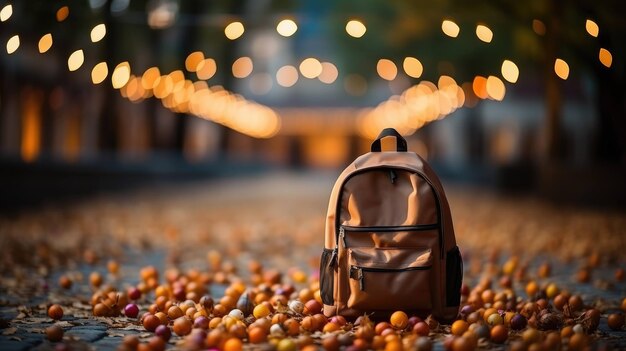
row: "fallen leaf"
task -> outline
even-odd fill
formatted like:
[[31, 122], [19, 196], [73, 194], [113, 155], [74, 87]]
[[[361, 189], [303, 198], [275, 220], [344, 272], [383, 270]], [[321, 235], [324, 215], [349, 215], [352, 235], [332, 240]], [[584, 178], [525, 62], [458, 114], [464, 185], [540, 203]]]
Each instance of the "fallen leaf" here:
[[15, 327], [5, 329], [2, 333], [2, 335], [12, 335], [16, 333], [17, 332], [17, 328]]

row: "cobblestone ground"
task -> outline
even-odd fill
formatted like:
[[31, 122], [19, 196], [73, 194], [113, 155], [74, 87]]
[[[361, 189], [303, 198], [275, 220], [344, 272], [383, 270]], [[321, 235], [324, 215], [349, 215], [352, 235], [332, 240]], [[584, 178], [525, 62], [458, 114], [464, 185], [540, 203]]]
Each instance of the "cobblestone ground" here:
[[[123, 317], [94, 317], [90, 300], [95, 288], [89, 283], [91, 274], [98, 271], [104, 278], [104, 284], [123, 289], [137, 285], [141, 268], [152, 264], [160, 273], [173, 268], [183, 271], [211, 272], [211, 262], [222, 256], [222, 265], [246, 280], [249, 276], [247, 268], [252, 260], [285, 273], [285, 280], [293, 280], [298, 288], [306, 286], [293, 276], [303, 272], [315, 278], [323, 239], [324, 216], [335, 175], [321, 174], [271, 174], [252, 179], [222, 180], [135, 192], [131, 194], [97, 197], [70, 205], [53, 204], [31, 212], [0, 218], [0, 350], [59, 349], [59, 345], [45, 339], [44, 329], [55, 323], [65, 330], [64, 345], [72, 349], [116, 350], [125, 335], [134, 334], [143, 339], [153, 336], [134, 319]], [[472, 286], [504, 269], [515, 269], [516, 279], [513, 286], [519, 296], [525, 296], [524, 287], [530, 279], [542, 286], [552, 282], [562, 289], [581, 295], [585, 304], [596, 308], [602, 312], [600, 327], [593, 335], [594, 345], [601, 347], [626, 347], [626, 332], [609, 330], [606, 320], [607, 314], [619, 310], [621, 301], [626, 297], [626, 285], [619, 275], [625, 265], [626, 237], [626, 217], [624, 212], [556, 206], [528, 197], [499, 197], [490, 192], [449, 186], [447, 190], [454, 217], [457, 238], [465, 260], [465, 283]], [[65, 310], [62, 320], [55, 322], [47, 316], [46, 310], [51, 303], [59, 303]], [[436, 349], [443, 349], [442, 340], [449, 330], [444, 327], [431, 334]], [[209, 284], [209, 291], [215, 298], [223, 294], [224, 285]], [[73, 280], [72, 288], [64, 289], [58, 283], [62, 275]], [[146, 311], [154, 296], [140, 300], [141, 312]], [[179, 348], [180, 338], [173, 335], [167, 348]], [[486, 348], [503, 348], [481, 340], [479, 346]], [[111, 274], [111, 266], [119, 266], [119, 271]]]

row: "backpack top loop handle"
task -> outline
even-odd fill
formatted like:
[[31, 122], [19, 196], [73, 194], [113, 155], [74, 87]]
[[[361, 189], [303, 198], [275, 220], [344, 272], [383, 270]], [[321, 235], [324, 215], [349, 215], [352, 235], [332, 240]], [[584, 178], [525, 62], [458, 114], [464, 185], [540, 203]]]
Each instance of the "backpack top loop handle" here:
[[371, 147], [371, 152], [381, 152], [381, 139], [388, 136], [394, 136], [396, 139], [396, 148], [398, 152], [408, 152], [407, 144], [406, 140], [402, 136], [401, 134], [397, 132], [394, 128], [384, 128], [381, 132], [376, 139], [372, 142]]

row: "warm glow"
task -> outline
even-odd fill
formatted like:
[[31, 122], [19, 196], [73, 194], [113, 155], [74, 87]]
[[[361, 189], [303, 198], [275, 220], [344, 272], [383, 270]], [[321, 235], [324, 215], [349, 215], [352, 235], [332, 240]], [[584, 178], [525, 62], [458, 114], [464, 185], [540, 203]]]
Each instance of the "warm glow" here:
[[455, 38], [459, 35], [460, 30], [459, 26], [454, 22], [450, 20], [444, 20], [441, 27], [443, 32], [448, 36], [451, 37]]
[[594, 37], [597, 37], [599, 34], [599, 27], [595, 21], [588, 19], [586, 21], [585, 27], [588, 34]]
[[493, 37], [493, 33], [490, 28], [484, 25], [477, 25], [476, 30], [476, 34], [479, 39], [484, 42], [489, 43], [491, 42]]
[[94, 66], [91, 73], [91, 77], [93, 84], [99, 84], [105, 80], [108, 75], [108, 67], [106, 63], [107, 62], [100, 62]]
[[365, 25], [361, 22], [357, 20], [351, 20], [349, 21], [348, 21], [345, 28], [347, 33], [351, 36], [356, 38], [360, 38], [365, 34], [366, 30], [366, 29]]
[[487, 99], [489, 96], [487, 92], [486, 86], [487, 84], [487, 78], [480, 76], [476, 76], [474, 79], [472, 86], [473, 91], [476, 96], [481, 99]]
[[568, 79], [569, 73], [569, 65], [563, 60], [558, 58], [555, 60], [554, 69], [557, 76], [564, 80]]
[[84, 54], [82, 49], [81, 49], [74, 51], [69, 57], [67, 62], [69, 71], [75, 71], [80, 68], [83, 64], [84, 62]]
[[155, 84], [153, 90], [155, 97], [162, 99], [168, 96], [172, 91], [174, 85], [172, 79], [169, 75], [163, 75], [156, 79]]
[[319, 60], [312, 58], [307, 58], [301, 62], [300, 67], [299, 65], [300, 72], [305, 78], [313, 79], [319, 76], [322, 72], [322, 66]]
[[338, 75], [338, 70], [335, 65], [329, 62], [324, 62], [320, 64], [322, 65], [322, 71], [318, 78], [321, 82], [328, 84], [331, 84], [337, 79]]
[[160, 77], [160, 70], [156, 67], [149, 67], [144, 73], [141, 78], [142, 87], [146, 90], [149, 90], [154, 88], [156, 84], [157, 79], [161, 78]]
[[215, 60], [211, 58], [207, 58], [203, 60], [202, 60], [197, 67], [196, 76], [197, 74], [198, 79], [203, 80], [207, 80], [211, 78], [216, 74], [217, 68]]
[[486, 83], [486, 89], [487, 93], [490, 98], [498, 101], [502, 101], [505, 95], [506, 89], [504, 84], [501, 79], [495, 76], [488, 76]]
[[6, 48], [8, 54], [12, 54], [13, 53], [19, 48], [20, 44], [20, 40], [19, 35], [14, 35], [7, 41]]
[[395, 64], [391, 60], [385, 59], [380, 59], [377, 64], [377, 72], [381, 78], [390, 81], [396, 78], [397, 74], [397, 68]]
[[69, 15], [69, 7], [67, 6], [62, 6], [56, 13], [56, 18], [58, 22], [61, 22], [65, 20]]
[[40, 53], [44, 53], [48, 51], [51, 47], [53, 43], [53, 39], [51, 34], [49, 33], [41, 37], [38, 44], [38, 49]]
[[23, 98], [25, 102], [23, 105], [21, 115], [21, 155], [23, 160], [27, 162], [35, 160], [38, 156], [41, 150], [42, 137], [42, 116], [41, 112], [42, 102], [42, 95], [34, 93], [26, 93]]
[[204, 59], [204, 55], [201, 51], [196, 51], [188, 55], [185, 61], [185, 67], [187, 71], [191, 72], [195, 72], [197, 71], [200, 64]]
[[414, 78], [418, 78], [422, 75], [423, 71], [423, 67], [421, 63], [417, 58], [411, 57], [406, 57], [403, 62], [403, 68], [406, 74], [411, 77]]
[[95, 26], [94, 26], [90, 34], [91, 41], [95, 43], [101, 40], [105, 37], [106, 33], [106, 28], [105, 24], [99, 24]]
[[227, 26], [224, 31], [226, 37], [231, 40], [234, 40], [242, 36], [245, 30], [244, 25], [240, 22], [233, 22], [228, 25]]
[[519, 70], [516, 64], [513, 62], [509, 60], [504, 60], [501, 67], [501, 71], [503, 78], [507, 81], [511, 83], [516, 83], [518, 79], [519, 75]]
[[9, 19], [12, 15], [13, 13], [13, 9], [11, 4], [9, 4], [5, 6], [0, 11], [0, 21], [4, 22], [5, 21]]
[[241, 57], [234, 62], [232, 66], [232, 72], [234, 77], [239, 78], [244, 78], [248, 76], [252, 73], [253, 69], [253, 64], [252, 60], [248, 57]]
[[277, 25], [276, 29], [277, 31], [281, 36], [288, 37], [292, 35], [296, 32], [298, 28], [296, 23], [293, 20], [289, 19], [285, 19], [281, 21]]
[[532, 23], [532, 27], [534, 32], [539, 35], [545, 35], [546, 31], [546, 29], [545, 25], [541, 20], [535, 19]]
[[296, 84], [298, 77], [298, 72], [295, 66], [287, 65], [282, 67], [277, 71], [276, 75], [277, 83], [284, 87], [290, 87]]
[[114, 89], [119, 89], [126, 85], [130, 78], [130, 66], [127, 61], [121, 63], [117, 65], [113, 72], [111, 77], [112, 85]]
[[601, 48], [599, 52], [599, 59], [602, 64], [607, 67], [611, 67], [612, 63], [612, 55], [607, 49]]

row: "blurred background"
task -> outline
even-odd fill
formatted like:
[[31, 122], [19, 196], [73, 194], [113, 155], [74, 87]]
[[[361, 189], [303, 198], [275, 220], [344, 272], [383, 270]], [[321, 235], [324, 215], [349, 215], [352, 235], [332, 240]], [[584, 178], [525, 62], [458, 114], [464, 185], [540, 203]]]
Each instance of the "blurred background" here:
[[406, 136], [411, 149], [426, 158], [447, 182], [494, 189], [500, 191], [530, 193], [554, 201], [599, 206], [624, 206], [626, 195], [626, 100], [624, 3], [616, 0], [567, 2], [554, 0], [464, 2], [459, 0], [425, 1], [381, 1], [257, 0], [253, 1], [131, 0], [0, 1], [0, 76], [0, 204], [5, 211], [90, 194], [157, 184], [281, 170], [329, 174], [328, 192], [338, 171], [365, 151], [381, 129], [392, 126]]

